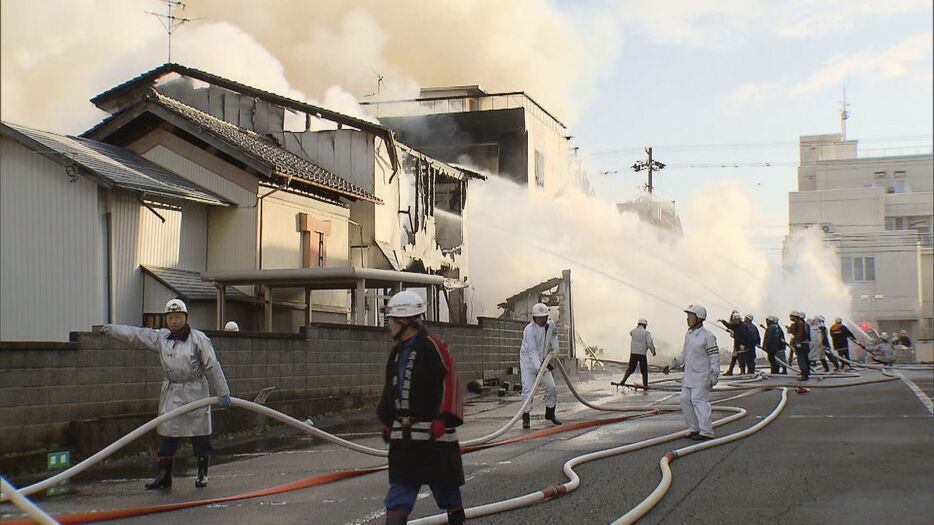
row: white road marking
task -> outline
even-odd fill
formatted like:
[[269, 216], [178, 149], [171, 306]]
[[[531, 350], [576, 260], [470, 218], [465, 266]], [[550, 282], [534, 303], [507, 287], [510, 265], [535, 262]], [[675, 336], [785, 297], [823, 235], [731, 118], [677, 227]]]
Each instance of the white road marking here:
[[910, 380], [899, 370], [895, 370], [894, 372], [915, 394], [922, 403], [927, 409], [931, 415], [934, 415], [934, 403], [915, 383]]

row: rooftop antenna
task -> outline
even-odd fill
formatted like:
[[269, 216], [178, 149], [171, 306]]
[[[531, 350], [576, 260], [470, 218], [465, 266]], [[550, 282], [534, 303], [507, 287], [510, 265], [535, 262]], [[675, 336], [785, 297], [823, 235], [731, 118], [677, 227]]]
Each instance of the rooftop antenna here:
[[841, 124], [842, 140], [846, 142], [846, 121], [849, 117], [849, 113], [846, 108], [850, 106], [846, 101], [846, 91], [844, 85], [843, 90], [843, 99], [841, 103], [840, 110], [840, 118]]
[[371, 70], [377, 78], [377, 84], [375, 92], [362, 96], [365, 98], [376, 96], [375, 97], [376, 116], [378, 119], [379, 115], [380, 93], [382, 84], [383, 84], [384, 76], [371, 68]]
[[379, 118], [379, 104], [381, 99], [380, 96], [381, 86], [383, 82], [384, 76], [381, 74], [375, 72], [377, 77], [376, 100], [376, 118]]
[[148, 11], [146, 13], [157, 17], [168, 35], [168, 63], [172, 63], [172, 35], [178, 28], [186, 23], [197, 19], [193, 19], [174, 16], [173, 11], [178, 8], [184, 11], [185, 4], [177, 0], [159, 0], [166, 5], [166, 10], [165, 14]]

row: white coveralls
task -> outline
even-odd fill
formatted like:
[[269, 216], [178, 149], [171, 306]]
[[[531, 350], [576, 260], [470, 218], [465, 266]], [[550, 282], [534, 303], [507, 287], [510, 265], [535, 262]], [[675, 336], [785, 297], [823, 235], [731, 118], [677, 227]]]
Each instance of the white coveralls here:
[[[558, 349], [558, 342], [557, 331], [554, 321], [548, 320], [542, 328], [532, 321], [523, 329], [523, 336], [520, 348], [520, 365], [522, 384], [522, 393], [523, 403], [530, 396], [534, 394], [531, 389], [543, 361], [548, 352], [549, 344], [556, 353]], [[540, 384], [545, 388], [545, 403], [548, 408], [556, 407], [557, 401], [557, 392], [555, 382], [551, 371], [545, 370]], [[526, 408], [525, 413], [530, 413], [534, 400]]]
[[809, 350], [809, 362], [818, 363], [824, 358], [825, 350], [822, 339], [819, 324], [820, 323], [807, 323], [810, 331]]
[[[229, 395], [230, 391], [210, 340], [203, 332], [192, 328], [186, 341], [166, 339], [172, 333], [167, 329], [152, 329], [121, 325], [108, 325], [104, 328], [115, 338], [158, 353], [165, 373], [160, 394], [159, 411], [160, 415], [191, 402], [210, 397], [208, 386], [208, 376], [217, 396]], [[206, 436], [212, 434], [211, 412], [209, 406], [194, 410], [160, 424], [157, 428], [159, 436], [180, 437]]]
[[684, 366], [680, 402], [684, 419], [691, 431], [710, 437], [714, 436], [711, 419], [711, 408], [708, 396], [711, 376], [719, 376], [719, 351], [716, 337], [700, 323], [686, 333], [683, 351], [673, 359], [672, 368]]

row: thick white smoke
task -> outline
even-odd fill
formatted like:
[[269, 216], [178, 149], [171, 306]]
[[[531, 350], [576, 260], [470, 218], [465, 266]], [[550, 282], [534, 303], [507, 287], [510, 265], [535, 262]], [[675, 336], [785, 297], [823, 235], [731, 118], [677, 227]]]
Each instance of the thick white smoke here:
[[[381, 99], [417, 96], [420, 86], [479, 84], [490, 90], [525, 90], [569, 122], [584, 107], [593, 82], [619, 51], [619, 32], [611, 20], [593, 14], [577, 19], [544, 0], [495, 1], [325, 1], [191, 0], [175, 15], [197, 19], [176, 30], [172, 60], [278, 93], [321, 104], [352, 115], [362, 116], [357, 100], [373, 100], [378, 88]], [[81, 132], [105, 116], [88, 102], [92, 96], [167, 61], [166, 35], [156, 19], [145, 11], [163, 12], [164, 4], [156, 0], [5, 0], [0, 5], [0, 107], [3, 119], [54, 131]]]
[[[634, 214], [619, 214], [614, 204], [572, 191], [551, 199], [494, 176], [487, 182], [472, 184], [468, 205], [471, 280], [474, 291], [471, 305], [475, 315], [498, 316], [496, 304], [514, 293], [571, 269], [576, 329], [587, 344], [605, 348], [609, 356], [628, 358], [629, 331], [640, 317], [647, 317], [661, 354], [668, 357], [680, 350], [687, 324], [682, 310], [689, 304], [700, 303], [708, 308], [710, 322], [727, 317], [733, 309], [754, 314], [758, 323], [774, 313], [784, 322], [791, 308], [832, 316], [849, 314], [849, 298], [837, 274], [833, 255], [810, 236], [798, 238], [800, 251], [793, 274], [769, 265], [766, 255], [753, 246], [747, 226], [752, 213], [750, 201], [740, 184], [722, 183], [700, 188], [683, 211], [684, 237], [678, 237], [641, 222]], [[731, 343], [726, 332], [711, 328], [724, 347]]]

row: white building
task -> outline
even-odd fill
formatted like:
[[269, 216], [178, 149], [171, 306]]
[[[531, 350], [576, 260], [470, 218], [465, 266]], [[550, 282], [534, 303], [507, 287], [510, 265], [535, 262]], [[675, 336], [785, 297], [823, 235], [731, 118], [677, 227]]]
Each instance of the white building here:
[[[451, 281], [440, 317], [462, 322], [466, 316], [462, 288], [467, 282], [467, 241], [463, 224], [469, 174], [396, 142], [390, 129], [176, 64], [165, 64], [94, 97], [91, 102], [111, 115], [79, 137], [64, 136], [6, 123], [0, 124], [2, 167], [0, 179], [0, 340], [67, 340], [70, 332], [109, 322], [158, 327], [165, 300], [178, 296], [189, 302], [193, 327], [220, 328], [226, 319], [236, 320], [244, 330], [294, 332], [307, 321], [351, 322], [354, 305], [375, 304], [389, 290], [366, 290], [366, 301], [354, 299], [353, 292], [338, 288], [283, 287], [272, 289], [244, 283], [221, 289], [201, 280], [204, 273], [359, 267], [424, 274]], [[299, 130], [288, 131], [288, 120], [299, 120]], [[223, 313], [216, 305], [231, 303]]]
[[576, 147], [570, 145], [571, 136], [566, 125], [525, 92], [488, 93], [477, 85], [423, 88], [418, 99], [362, 102], [364, 109], [398, 134], [401, 141], [442, 161], [474, 166], [486, 172], [504, 177], [549, 195], [557, 195], [573, 186], [589, 192], [589, 185]]
[[932, 237], [934, 162], [931, 154], [882, 157], [860, 157], [857, 153], [857, 140], [844, 140], [840, 134], [801, 136], [798, 175], [798, 191], [789, 194], [789, 233], [805, 228], [819, 227], [840, 256], [840, 276], [851, 289], [854, 320], [868, 323], [880, 331], [894, 332], [905, 329], [920, 347], [918, 359], [930, 358], [932, 319], [934, 308]]

